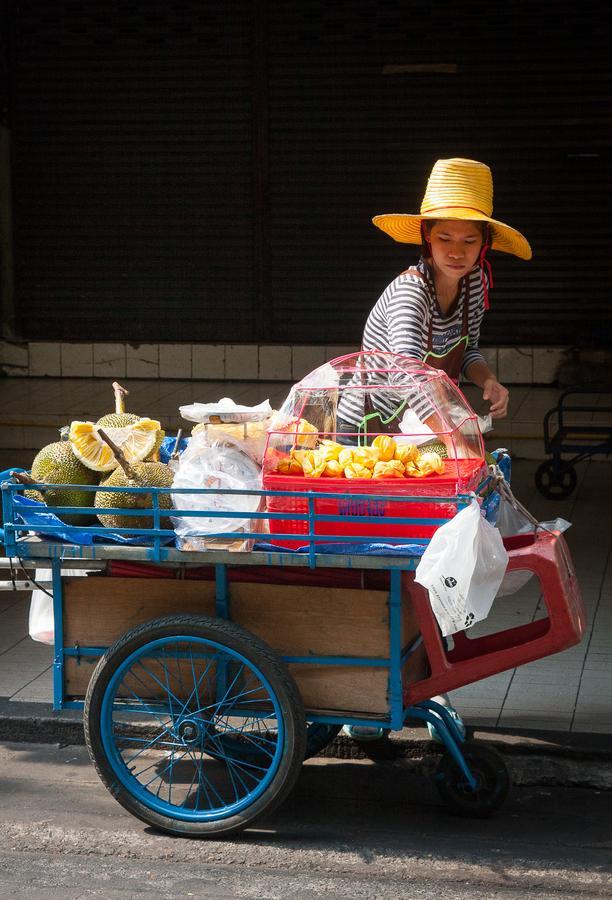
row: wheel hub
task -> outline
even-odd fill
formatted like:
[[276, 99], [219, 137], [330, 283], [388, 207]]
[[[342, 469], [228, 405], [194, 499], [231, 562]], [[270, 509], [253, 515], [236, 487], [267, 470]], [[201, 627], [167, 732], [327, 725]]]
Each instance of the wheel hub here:
[[194, 744], [199, 743], [206, 738], [207, 730], [200, 720], [191, 718], [189, 719], [184, 719], [179, 725], [177, 729], [177, 737], [185, 744]]

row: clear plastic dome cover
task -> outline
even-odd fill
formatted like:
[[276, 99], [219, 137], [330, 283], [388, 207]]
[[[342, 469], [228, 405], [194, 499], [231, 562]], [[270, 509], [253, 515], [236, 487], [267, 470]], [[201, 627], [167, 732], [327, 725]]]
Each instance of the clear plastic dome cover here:
[[[354, 448], [369, 448], [389, 444], [376, 439], [383, 435], [390, 436], [396, 449], [396, 457], [406, 459], [406, 447], [415, 448], [415, 458], [436, 454], [443, 460], [434, 471], [424, 473], [456, 482], [453, 488], [458, 491], [475, 488], [484, 471], [484, 447], [476, 415], [460, 390], [444, 372], [419, 361], [398, 355], [376, 351], [364, 351], [332, 360], [314, 370], [293, 386], [269, 430], [263, 472], [299, 475], [299, 468], [283, 461], [296, 460], [296, 451], [329, 447], [331, 442]], [[317, 475], [346, 477], [349, 473], [332, 466]], [[406, 466], [403, 475], [424, 474]], [[307, 489], [319, 490], [319, 484], [311, 483]]]

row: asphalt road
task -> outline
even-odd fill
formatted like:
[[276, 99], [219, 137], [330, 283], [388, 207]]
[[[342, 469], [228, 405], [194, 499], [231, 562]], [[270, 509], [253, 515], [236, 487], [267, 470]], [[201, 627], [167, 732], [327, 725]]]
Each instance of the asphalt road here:
[[589, 788], [529, 785], [526, 777], [494, 819], [468, 820], [451, 817], [440, 804], [435, 789], [411, 761], [377, 765], [369, 761], [315, 760], [306, 764], [295, 794], [268, 821], [238, 837], [222, 841], [192, 841], [159, 835], [122, 810], [101, 785], [83, 747], [3, 742], [0, 746], [0, 897], [71, 898], [99, 897], [110, 898], [145, 897], [276, 898], [438, 898], [527, 898], [608, 897], [612, 894], [612, 791]]

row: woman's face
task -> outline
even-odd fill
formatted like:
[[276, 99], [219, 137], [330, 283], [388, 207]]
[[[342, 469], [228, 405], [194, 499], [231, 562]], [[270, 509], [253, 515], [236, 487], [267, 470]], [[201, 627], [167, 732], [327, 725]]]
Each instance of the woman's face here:
[[483, 237], [480, 224], [468, 221], [448, 220], [441, 220], [434, 223], [429, 234], [432, 256], [435, 267], [449, 278], [458, 279], [466, 275], [475, 265], [478, 259], [483, 242]]

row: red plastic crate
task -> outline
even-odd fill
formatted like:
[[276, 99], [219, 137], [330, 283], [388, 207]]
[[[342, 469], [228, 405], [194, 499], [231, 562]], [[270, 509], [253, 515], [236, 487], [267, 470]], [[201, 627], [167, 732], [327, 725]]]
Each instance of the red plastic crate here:
[[[263, 475], [263, 487], [267, 490], [345, 494], [347, 499], [329, 498], [316, 498], [314, 505], [316, 514], [348, 516], [362, 515], [380, 518], [380, 522], [315, 522], [315, 534], [327, 537], [328, 543], [335, 536], [350, 536], [356, 539], [430, 538], [438, 526], [417, 524], [394, 524], [391, 517], [451, 519], [457, 512], [456, 502], [402, 502], [398, 500], [377, 500], [376, 495], [396, 497], [454, 497], [458, 494], [475, 490], [487, 474], [486, 465], [481, 458], [446, 461], [446, 471], [440, 475], [433, 474], [423, 478], [381, 479], [310, 478], [269, 473]], [[291, 518], [292, 513], [303, 514], [308, 512], [308, 502], [304, 496], [267, 496], [267, 510], [271, 512], [287, 512], [288, 518], [269, 520], [271, 536], [278, 534], [308, 534], [308, 521]], [[279, 545], [294, 548], [304, 545], [305, 540], [271, 539]]]

